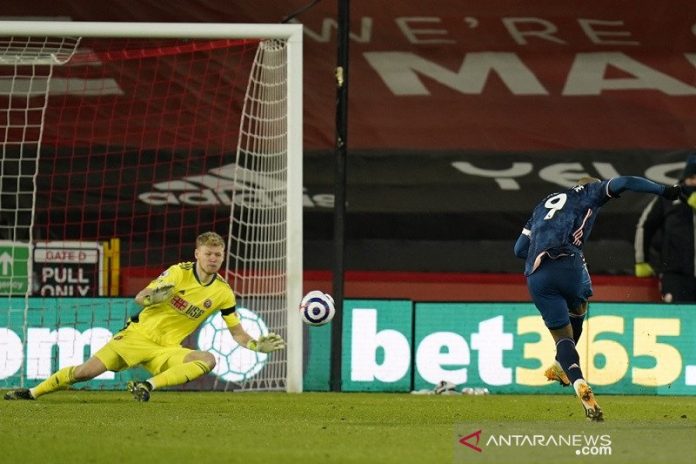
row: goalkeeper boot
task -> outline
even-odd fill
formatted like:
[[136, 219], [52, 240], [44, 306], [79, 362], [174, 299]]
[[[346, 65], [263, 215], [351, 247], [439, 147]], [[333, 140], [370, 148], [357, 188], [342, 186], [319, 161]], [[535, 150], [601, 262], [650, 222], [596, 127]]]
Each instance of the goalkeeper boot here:
[[584, 379], [578, 379], [574, 384], [575, 391], [581, 402], [584, 408], [586, 417], [592, 421], [600, 422], [604, 420], [603, 413], [596, 400], [591, 388]]
[[129, 381], [127, 385], [127, 389], [133, 396], [135, 400], [141, 402], [145, 402], [149, 401], [152, 388], [148, 382], [141, 382]]
[[566, 387], [570, 385], [570, 382], [566, 374], [563, 370], [561, 366], [558, 362], [559, 361], [555, 361], [544, 373], [546, 377], [549, 381], [557, 381], [561, 386]]
[[23, 389], [19, 389], [8, 391], [4, 396], [4, 400], [33, 400], [35, 399], [32, 395], [29, 389], [21, 388]]

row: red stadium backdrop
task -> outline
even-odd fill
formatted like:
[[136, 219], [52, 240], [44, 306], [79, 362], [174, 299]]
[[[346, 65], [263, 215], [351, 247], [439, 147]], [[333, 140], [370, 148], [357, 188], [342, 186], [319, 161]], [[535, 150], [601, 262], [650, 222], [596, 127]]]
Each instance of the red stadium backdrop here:
[[[696, 120], [692, 117], [696, 98], [696, 10], [689, 0], [614, 2], [594, 0], [571, 6], [552, 1], [522, 2], [495, 1], [461, 2], [457, 0], [438, 1], [436, 7], [421, 1], [378, 2], [353, 0], [351, 17], [350, 118], [350, 147], [361, 149], [389, 149], [518, 151], [578, 149], [681, 149], [696, 146]], [[172, 3], [165, 8], [156, 0], [110, 2], [110, 9], [86, 0], [56, 2], [38, 1], [5, 4], [3, 15], [9, 17], [25, 16], [78, 20], [232, 22], [279, 22], [284, 16], [308, 2], [301, 0], [278, 2], [268, 0], [219, 2], [211, 0]], [[333, 75], [336, 59], [335, 2], [324, 1], [297, 18], [305, 27], [305, 145], [308, 150], [323, 150], [332, 148], [335, 95]]]
[[[526, 2], [445, 0], [432, 3], [413, 0], [390, 2], [352, 0], [350, 54], [348, 268], [387, 271], [519, 273], [520, 267], [511, 255], [512, 246], [531, 206], [543, 195], [585, 173], [596, 176], [645, 175], [663, 183], [676, 180], [686, 154], [696, 146], [696, 12], [691, 1], [629, 2], [588, 1], [572, 5], [551, 1]], [[336, 2], [324, 1], [297, 18], [305, 27], [304, 99], [305, 187], [305, 264], [308, 269], [330, 269], [335, 94], [334, 73], [336, 58]], [[110, 2], [110, 9], [86, 0], [57, 2], [37, 1], [4, 5], [3, 16], [86, 21], [278, 22], [307, 1], [194, 1], [163, 5], [155, 0]], [[632, 232], [646, 198], [629, 195], [601, 217], [587, 251], [595, 273], [626, 274], [632, 269]], [[77, 121], [69, 134], [59, 125], [48, 127], [44, 137], [66, 147], [79, 147], [83, 139], [98, 144], [100, 133], [91, 131], [93, 114], [85, 113], [85, 127]], [[122, 144], [143, 150], [160, 149], [162, 140], [149, 138], [147, 130], [123, 131]], [[179, 180], [182, 176], [203, 175], [220, 166], [192, 164], [184, 172], [153, 179], [153, 184]], [[142, 70], [129, 69], [126, 62], [115, 85], [128, 89]], [[216, 217], [224, 207], [220, 200], [198, 205], [198, 217]], [[142, 114], [130, 114], [128, 124], [147, 126], [147, 101], [141, 102]], [[207, 141], [194, 131], [185, 142], [188, 147], [205, 149]], [[221, 127], [206, 127], [207, 133], [225, 133], [224, 118], [216, 118]], [[133, 198], [148, 198], [148, 189], [132, 192]], [[169, 86], [184, 88], [190, 83], [173, 79]], [[111, 120], [104, 117], [104, 134]], [[101, 97], [120, 99], [118, 94]]]

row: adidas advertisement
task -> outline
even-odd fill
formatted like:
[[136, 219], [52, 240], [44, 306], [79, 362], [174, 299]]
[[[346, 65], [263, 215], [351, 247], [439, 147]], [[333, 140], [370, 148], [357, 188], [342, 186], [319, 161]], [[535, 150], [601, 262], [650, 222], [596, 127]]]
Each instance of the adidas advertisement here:
[[[347, 212], [346, 225], [347, 265], [353, 269], [517, 273], [520, 266], [510, 249], [527, 219], [531, 206], [554, 189], [567, 188], [584, 175], [608, 178], [618, 175], [641, 175], [665, 184], [674, 184], [683, 169], [686, 152], [527, 152], [513, 153], [457, 151], [446, 152], [352, 151], [348, 159]], [[65, 210], [48, 208], [42, 195], [37, 196], [37, 209], [54, 216], [46, 223], [62, 223], [66, 216], [79, 218], [84, 237], [130, 230], [133, 216], [156, 217], [172, 231], [191, 230], [189, 220], [194, 216], [197, 223], [228, 225], [230, 208], [235, 201], [273, 207], [284, 193], [269, 188], [273, 179], [247, 182], [246, 168], [235, 164], [233, 153], [212, 164], [177, 153], [148, 151], [134, 152], [125, 157], [100, 156], [95, 146], [91, 156], [104, 165], [106, 175], [120, 176], [106, 181], [99, 177], [88, 177], [85, 191], [70, 188], [71, 166], [59, 160], [64, 154], [42, 153], [41, 162], [54, 166], [55, 176], [38, 178], [38, 193], [51, 189], [65, 192]], [[334, 158], [328, 152], [307, 152], [304, 157], [303, 193], [305, 257], [307, 269], [328, 269], [331, 265], [333, 230], [331, 226], [334, 200]], [[585, 250], [594, 274], [623, 274], [633, 270], [633, 242], [636, 222], [651, 196], [626, 193], [626, 200], [608, 202]], [[177, 235], [171, 236], [121, 237], [128, 240], [180, 242], [196, 238]], [[145, 249], [154, 247], [125, 241], [121, 250], [137, 266], [140, 254], [129, 254], [129, 248]], [[102, 195], [114, 195], [119, 208], [101, 208]], [[124, 185], [115, 192], [102, 193], [101, 184], [120, 183]], [[408, 246], [419, 259], [409, 259], [401, 250]], [[158, 256], [158, 260], [177, 261], [180, 256]]]

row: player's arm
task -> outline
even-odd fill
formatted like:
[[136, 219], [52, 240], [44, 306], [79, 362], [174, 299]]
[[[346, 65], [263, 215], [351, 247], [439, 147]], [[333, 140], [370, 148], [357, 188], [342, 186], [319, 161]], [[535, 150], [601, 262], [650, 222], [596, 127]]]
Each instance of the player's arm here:
[[676, 200], [682, 193], [682, 187], [678, 184], [670, 186], [657, 183], [645, 178], [636, 176], [619, 176], [609, 180], [607, 186], [608, 194], [612, 197], [617, 197], [625, 191], [629, 191], [645, 193], [650, 193], [661, 196], [670, 200]]
[[514, 246], [514, 253], [517, 257], [522, 259], [526, 259], [528, 255], [528, 251], [530, 244], [531, 240], [532, 218], [529, 218], [526, 223], [523, 229]]
[[222, 311], [223, 317], [234, 340], [240, 345], [257, 352], [267, 353], [283, 349], [285, 348], [285, 341], [278, 335], [271, 332], [266, 335], [262, 335], [257, 339], [255, 339], [245, 331], [240, 321], [235, 312], [235, 308], [230, 308]]
[[531, 232], [528, 228], [524, 228], [518, 238], [514, 246], [514, 254], [519, 258], [526, 259], [528, 255], [528, 251], [530, 244], [530, 238]]
[[177, 267], [173, 266], [164, 272], [156, 279], [152, 281], [149, 285], [141, 290], [135, 297], [135, 301], [141, 306], [146, 307], [151, 305], [160, 303], [168, 299], [172, 296], [174, 288], [180, 279], [180, 273]]
[[159, 303], [171, 297], [174, 284], [166, 283], [153, 288], [147, 287], [142, 290], [136, 295], [135, 300], [138, 304], [144, 307]]

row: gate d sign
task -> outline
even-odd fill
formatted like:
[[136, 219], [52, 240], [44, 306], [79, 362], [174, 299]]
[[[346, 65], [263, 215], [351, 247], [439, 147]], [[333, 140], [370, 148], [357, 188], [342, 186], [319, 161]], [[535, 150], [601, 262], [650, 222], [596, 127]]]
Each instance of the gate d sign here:
[[28, 272], [29, 272], [28, 262], [30, 256], [29, 245], [10, 241], [0, 241], [0, 295], [21, 295], [25, 294], [28, 288], [29, 278]]

